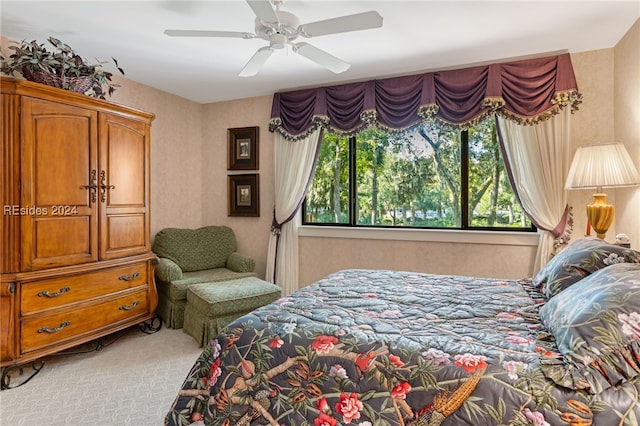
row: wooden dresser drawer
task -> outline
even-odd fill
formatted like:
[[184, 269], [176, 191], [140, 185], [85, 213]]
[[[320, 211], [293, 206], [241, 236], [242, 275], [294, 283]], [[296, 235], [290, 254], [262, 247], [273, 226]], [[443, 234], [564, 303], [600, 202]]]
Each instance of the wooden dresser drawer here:
[[148, 311], [148, 290], [146, 287], [117, 298], [110, 298], [100, 303], [88, 303], [75, 309], [51, 315], [35, 317], [21, 320], [21, 354], [53, 344], [62, 343], [77, 336], [99, 330], [104, 327], [111, 326], [128, 319], [146, 315]]
[[136, 264], [84, 274], [37, 281], [21, 284], [21, 315], [27, 315], [70, 304], [89, 300], [93, 298], [100, 297], [116, 292], [148, 284], [147, 263], [143, 262]]

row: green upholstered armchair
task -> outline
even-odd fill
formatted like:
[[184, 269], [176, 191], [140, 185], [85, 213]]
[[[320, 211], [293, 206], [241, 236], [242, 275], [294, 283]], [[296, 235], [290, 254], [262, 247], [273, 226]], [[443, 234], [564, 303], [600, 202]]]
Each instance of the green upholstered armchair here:
[[152, 250], [160, 258], [155, 270], [156, 283], [159, 299], [157, 313], [169, 328], [182, 328], [183, 324], [187, 290], [190, 285], [210, 282], [227, 281], [256, 275], [254, 260], [237, 252], [237, 242], [233, 230], [226, 226], [208, 226], [196, 229], [165, 228], [156, 234]]

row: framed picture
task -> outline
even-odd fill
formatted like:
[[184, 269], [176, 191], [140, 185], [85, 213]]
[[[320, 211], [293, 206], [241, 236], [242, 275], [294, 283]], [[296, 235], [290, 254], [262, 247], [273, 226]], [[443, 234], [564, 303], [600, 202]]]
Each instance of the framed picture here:
[[259, 127], [255, 126], [254, 127], [232, 128], [228, 128], [228, 170], [258, 170], [259, 165], [258, 156], [259, 155], [258, 144]]
[[228, 175], [228, 216], [259, 217], [259, 178], [258, 174], [242, 174], [240, 175]]

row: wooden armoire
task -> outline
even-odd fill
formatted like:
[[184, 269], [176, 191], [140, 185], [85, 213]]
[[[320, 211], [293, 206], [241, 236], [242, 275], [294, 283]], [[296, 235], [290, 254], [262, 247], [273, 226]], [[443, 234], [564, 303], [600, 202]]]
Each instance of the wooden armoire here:
[[150, 242], [150, 131], [153, 114], [72, 92], [8, 77], [1, 77], [2, 130], [1, 153], [2, 243], [0, 257], [0, 364], [3, 368], [26, 363], [154, 318], [157, 301], [153, 270], [155, 261]]

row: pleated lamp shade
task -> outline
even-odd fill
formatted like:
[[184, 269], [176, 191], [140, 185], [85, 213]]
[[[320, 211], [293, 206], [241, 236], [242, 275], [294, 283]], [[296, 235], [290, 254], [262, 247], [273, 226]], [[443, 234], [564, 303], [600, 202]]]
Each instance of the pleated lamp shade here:
[[602, 188], [615, 187], [635, 186], [640, 185], [640, 176], [624, 145], [619, 143], [600, 145], [582, 146], [577, 149], [566, 180], [565, 189], [581, 189], [596, 188], [593, 204], [587, 205], [587, 215], [591, 226], [596, 232], [600, 238], [604, 239], [606, 233], [614, 218], [614, 206], [606, 203], [606, 194], [602, 193]]

